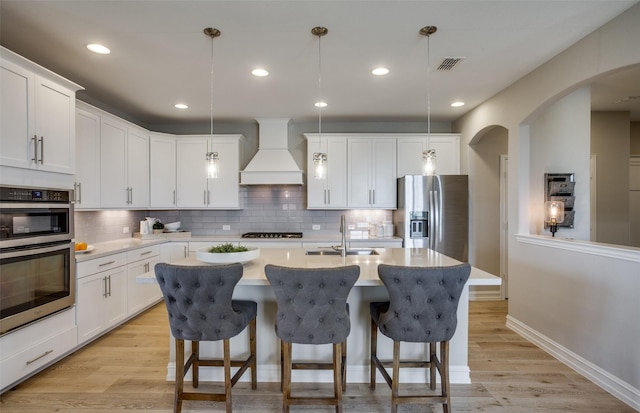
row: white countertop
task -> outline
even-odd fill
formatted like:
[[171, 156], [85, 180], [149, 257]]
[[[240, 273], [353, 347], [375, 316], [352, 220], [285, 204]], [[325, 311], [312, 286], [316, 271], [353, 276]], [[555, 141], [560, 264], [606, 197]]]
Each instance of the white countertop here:
[[[461, 263], [456, 260], [429, 249], [412, 248], [408, 249], [400, 248], [374, 248], [380, 255], [352, 255], [345, 257], [327, 255], [323, 256], [305, 255], [307, 248], [261, 248], [260, 257], [243, 265], [244, 269], [243, 277], [238, 285], [269, 285], [264, 273], [264, 265], [269, 264], [304, 268], [337, 267], [347, 265], [359, 265], [362, 271], [355, 286], [378, 286], [382, 284], [378, 277], [377, 266], [382, 263], [391, 265], [412, 266], [447, 266]], [[500, 278], [477, 268], [472, 267], [469, 285], [501, 285]], [[192, 254], [187, 258], [178, 261], [173, 264], [190, 266], [201, 265], [210, 265], [196, 259], [195, 254]], [[142, 283], [156, 283], [155, 275], [151, 272], [137, 277], [135, 282]]]

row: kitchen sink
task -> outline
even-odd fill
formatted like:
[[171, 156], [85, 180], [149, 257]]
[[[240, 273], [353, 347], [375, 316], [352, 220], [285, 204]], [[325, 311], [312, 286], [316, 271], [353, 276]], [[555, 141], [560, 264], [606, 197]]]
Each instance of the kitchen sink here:
[[[329, 250], [307, 250], [304, 255], [320, 255], [337, 256], [341, 256], [341, 251], [337, 250]], [[363, 249], [356, 248], [347, 250], [347, 255], [379, 255], [378, 251], [371, 249]]]

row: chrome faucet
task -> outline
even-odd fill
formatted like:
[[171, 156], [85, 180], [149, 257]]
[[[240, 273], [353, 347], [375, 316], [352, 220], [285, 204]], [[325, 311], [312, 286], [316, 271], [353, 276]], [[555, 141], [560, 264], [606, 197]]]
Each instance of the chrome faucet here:
[[347, 253], [346, 240], [346, 219], [345, 215], [341, 215], [341, 222], [340, 226], [341, 238], [341, 255], [342, 257], [346, 257]]

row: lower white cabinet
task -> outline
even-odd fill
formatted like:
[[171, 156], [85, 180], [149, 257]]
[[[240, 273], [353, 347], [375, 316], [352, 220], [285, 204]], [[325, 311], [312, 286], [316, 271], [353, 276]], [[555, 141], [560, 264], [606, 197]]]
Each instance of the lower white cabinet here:
[[171, 242], [160, 245], [160, 262], [172, 263], [178, 260], [188, 257], [189, 253], [189, 242]]
[[0, 394], [18, 382], [36, 373], [66, 355], [76, 347], [77, 343], [76, 316], [75, 309], [71, 308], [0, 337]]
[[102, 334], [151, 306], [161, 299], [161, 293], [159, 287], [155, 284], [140, 284], [136, 282], [136, 277], [154, 271], [154, 267], [160, 260], [160, 245], [155, 245], [136, 249], [126, 252], [118, 253], [80, 262], [76, 265], [77, 283], [77, 309], [78, 344], [82, 344]]
[[127, 266], [127, 316], [132, 316], [140, 312], [159, 301], [162, 296], [161, 290], [157, 284], [143, 283], [136, 283], [136, 276], [152, 273], [153, 275], [155, 266], [160, 260], [160, 246], [156, 245], [151, 247], [138, 249], [128, 252], [127, 256], [129, 264]]
[[[81, 344], [117, 325], [127, 317], [127, 289], [126, 266], [122, 265], [111, 268], [101, 272], [88, 274], [83, 271], [84, 266], [78, 265], [77, 300], [78, 343]], [[126, 262], [126, 254], [122, 253], [117, 256], [109, 256], [91, 261], [101, 261], [100, 263], [82, 262], [84, 264], [111, 266], [118, 261]]]

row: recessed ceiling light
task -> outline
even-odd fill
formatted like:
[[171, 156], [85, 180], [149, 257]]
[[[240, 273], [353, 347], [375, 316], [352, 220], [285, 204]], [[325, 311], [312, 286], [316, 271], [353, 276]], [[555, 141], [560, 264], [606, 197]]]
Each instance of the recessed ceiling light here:
[[465, 103], [461, 101], [457, 101], [452, 103], [451, 102], [451, 107], [460, 107], [465, 105]]
[[261, 68], [259, 68], [252, 70], [252, 74], [257, 77], [262, 77], [270, 75], [268, 74], [270, 73], [266, 70]]
[[317, 102], [313, 105], [319, 108], [322, 108], [327, 107], [327, 103], [323, 101], [319, 101], [321, 102]]
[[175, 108], [180, 109], [187, 109], [188, 107], [189, 106], [183, 103], [178, 103], [174, 105]]
[[110, 49], [100, 44], [87, 44], [86, 48], [95, 53], [100, 54], [106, 55], [111, 53]]
[[374, 75], [379, 76], [387, 75], [389, 73], [389, 69], [384, 67], [377, 67], [379, 68], [375, 68], [370, 72]]

